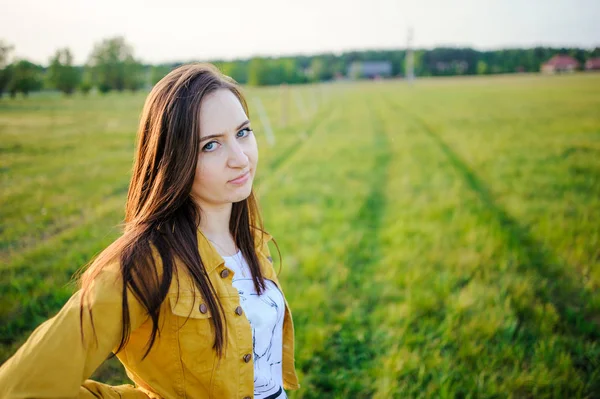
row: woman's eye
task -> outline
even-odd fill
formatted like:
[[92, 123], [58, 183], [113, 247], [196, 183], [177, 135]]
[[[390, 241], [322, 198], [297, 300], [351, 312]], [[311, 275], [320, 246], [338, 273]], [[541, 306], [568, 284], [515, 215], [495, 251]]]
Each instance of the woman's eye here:
[[247, 136], [253, 131], [248, 127], [241, 130], [237, 133], [237, 137], [240, 138], [242, 138]]
[[208, 143], [203, 147], [203, 151], [208, 151], [206, 152], [214, 151], [216, 148], [217, 143], [216, 141], [212, 141]]

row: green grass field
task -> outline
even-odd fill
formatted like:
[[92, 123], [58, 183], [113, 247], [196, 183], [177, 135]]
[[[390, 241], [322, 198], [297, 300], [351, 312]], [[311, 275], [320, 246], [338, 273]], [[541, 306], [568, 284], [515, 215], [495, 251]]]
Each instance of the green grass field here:
[[[520, 75], [477, 78], [424, 79], [409, 85], [401, 81], [290, 87], [287, 123], [282, 120], [282, 92], [279, 88], [247, 89], [255, 133], [259, 139], [261, 158], [256, 184], [267, 230], [277, 239], [284, 258], [280, 276], [296, 324], [297, 365], [302, 389], [289, 395], [293, 398], [529, 398], [600, 398], [600, 73], [563, 76]], [[73, 273], [119, 234], [135, 143], [135, 133], [145, 94], [121, 94], [85, 97], [35, 96], [28, 99], [0, 99], [0, 221], [0, 363], [7, 359], [39, 323], [53, 315], [74, 291], [69, 281]], [[260, 98], [268, 112], [277, 138], [276, 146], [268, 147], [253, 98]], [[120, 365], [114, 358], [103, 365], [92, 378], [111, 383], [126, 381]]]

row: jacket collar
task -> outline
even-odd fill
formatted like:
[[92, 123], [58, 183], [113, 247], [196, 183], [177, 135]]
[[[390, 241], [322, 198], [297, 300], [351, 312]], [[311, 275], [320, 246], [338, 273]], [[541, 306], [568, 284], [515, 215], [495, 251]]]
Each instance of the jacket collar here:
[[[202, 233], [200, 229], [197, 229], [197, 235], [198, 249], [207, 274], [209, 274], [215, 269], [224, 263], [224, 260], [206, 236]], [[272, 240], [272, 236], [266, 232], [262, 232], [257, 229], [254, 232], [254, 245], [256, 253], [260, 258], [260, 253], [264, 253], [264, 249], [267, 243]], [[267, 255], [265, 252], [265, 258]]]

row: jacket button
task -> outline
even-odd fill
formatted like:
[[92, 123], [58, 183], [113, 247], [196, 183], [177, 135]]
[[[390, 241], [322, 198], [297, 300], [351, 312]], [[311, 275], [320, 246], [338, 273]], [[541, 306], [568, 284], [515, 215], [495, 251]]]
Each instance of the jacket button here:
[[204, 314], [207, 312], [207, 308], [206, 304], [202, 303], [199, 307], [200, 312]]
[[245, 355], [244, 355], [243, 359], [246, 363], [250, 362], [250, 361], [252, 357], [252, 355], [251, 354], [247, 354]]
[[229, 275], [229, 270], [227, 269], [223, 269], [220, 274], [221, 277], [224, 278], [228, 277]]
[[235, 312], [238, 316], [242, 315], [243, 311], [243, 310], [241, 306], [237, 306], [239, 307], [236, 307]]

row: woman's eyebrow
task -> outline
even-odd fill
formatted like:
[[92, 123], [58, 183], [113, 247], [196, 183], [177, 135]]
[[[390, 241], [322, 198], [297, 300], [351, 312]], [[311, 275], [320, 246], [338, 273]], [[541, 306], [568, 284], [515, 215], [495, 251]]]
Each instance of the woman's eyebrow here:
[[[219, 134], [209, 135], [202, 137], [201, 136], [200, 142], [210, 139], [215, 138], [222, 137], [226, 135], [226, 133], [223, 133]], [[245, 125], [251, 122], [248, 119], [243, 122], [237, 127], [235, 129], [236, 131], [240, 129]]]

